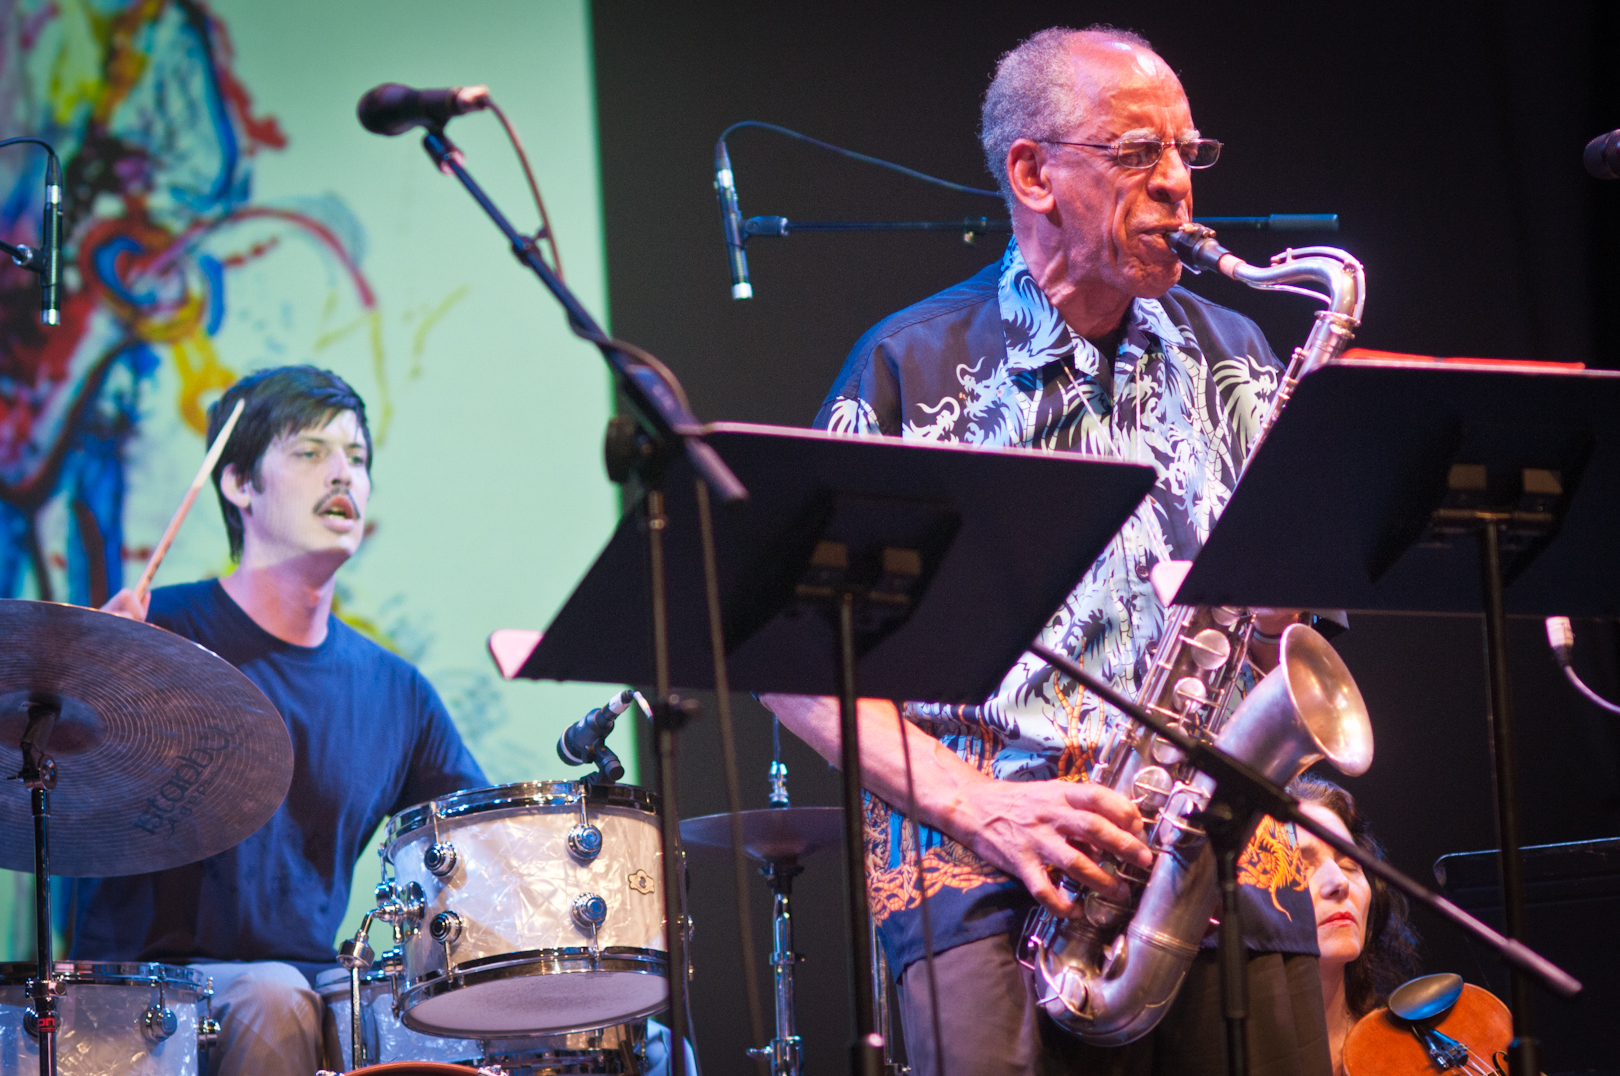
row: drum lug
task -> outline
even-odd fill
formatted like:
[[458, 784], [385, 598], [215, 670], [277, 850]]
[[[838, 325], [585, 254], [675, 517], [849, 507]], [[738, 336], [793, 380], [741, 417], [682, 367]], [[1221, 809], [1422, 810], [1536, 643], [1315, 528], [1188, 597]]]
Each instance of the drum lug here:
[[429, 845], [424, 853], [424, 867], [434, 876], [440, 878], [448, 876], [454, 869], [457, 863], [458, 855], [454, 845], [446, 842], [436, 842]]
[[459, 939], [463, 930], [463, 920], [454, 910], [444, 910], [435, 915], [429, 923], [429, 933], [434, 941], [443, 944], [453, 943]]
[[589, 931], [593, 936], [605, 922], [608, 914], [607, 902], [599, 895], [592, 893], [580, 893], [572, 902], [572, 915], [577, 925], [583, 930]]
[[147, 1007], [142, 1014], [142, 1031], [147, 1040], [155, 1045], [162, 1043], [173, 1035], [178, 1027], [178, 1020], [174, 1011], [160, 1004], [155, 1004]]
[[209, 1016], [200, 1021], [197, 1029], [198, 1046], [200, 1050], [209, 1050], [218, 1045], [221, 1032], [221, 1025], [219, 1021]]
[[154, 1045], [160, 1044], [173, 1036], [178, 1028], [178, 1020], [176, 1014], [165, 1004], [163, 969], [155, 963], [152, 967], [151, 983], [158, 993], [157, 1001], [146, 1008], [142, 1014], [142, 1027], [145, 1038]]
[[588, 863], [596, 859], [602, 850], [603, 844], [602, 831], [594, 825], [586, 823], [574, 825], [567, 833], [566, 842], [570, 853], [581, 862]]

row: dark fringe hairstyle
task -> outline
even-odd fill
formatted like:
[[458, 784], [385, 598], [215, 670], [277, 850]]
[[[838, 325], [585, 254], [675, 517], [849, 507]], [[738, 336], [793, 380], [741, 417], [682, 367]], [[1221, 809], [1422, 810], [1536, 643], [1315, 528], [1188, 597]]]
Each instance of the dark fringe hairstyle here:
[[[1412, 977], [1419, 969], [1419, 940], [1410, 923], [1407, 897], [1376, 876], [1370, 875], [1371, 899], [1361, 955], [1345, 967], [1346, 1001], [1354, 1017], [1360, 1018], [1385, 1003], [1390, 992]], [[1303, 802], [1321, 805], [1339, 817], [1357, 845], [1381, 860], [1388, 859], [1381, 844], [1372, 836], [1367, 819], [1358, 811], [1353, 795], [1335, 783], [1307, 772], [1288, 785], [1288, 791]]]
[[368, 474], [371, 466], [372, 442], [363, 401], [351, 386], [335, 374], [308, 364], [264, 369], [237, 380], [208, 410], [207, 442], [211, 444], [238, 400], [246, 398], [245, 408], [212, 474], [228, 536], [232, 561], [240, 561], [243, 549], [243, 527], [240, 509], [225, 498], [219, 485], [226, 466], [257, 488], [261, 488], [260, 464], [265, 453], [277, 438], [323, 427], [344, 410], [356, 413], [366, 446]]

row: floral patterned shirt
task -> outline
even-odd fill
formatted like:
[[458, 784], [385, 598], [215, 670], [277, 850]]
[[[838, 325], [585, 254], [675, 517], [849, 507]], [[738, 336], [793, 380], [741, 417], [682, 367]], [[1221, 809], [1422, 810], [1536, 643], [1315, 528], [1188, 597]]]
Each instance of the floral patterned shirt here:
[[[1154, 488], [1048, 622], [1039, 637], [1128, 694], [1137, 694], [1165, 624], [1166, 612], [1148, 580], [1160, 559], [1193, 560], [1234, 489], [1243, 462], [1281, 377], [1280, 365], [1254, 323], [1177, 286], [1160, 299], [1134, 300], [1112, 356], [1075, 334], [1037, 285], [1013, 240], [999, 264], [880, 323], [859, 342], [817, 417], [816, 426], [841, 433], [1080, 453], [1148, 464], [1158, 473]], [[905, 716], [983, 771], [1004, 780], [1084, 779], [1097, 746], [1120, 716], [1033, 655], [1026, 654], [984, 703], [971, 706], [908, 702]], [[1013, 929], [1030, 899], [1022, 887], [940, 833], [922, 829], [923, 864], [938, 949]], [[1315, 953], [1315, 926], [1305, 879], [1289, 833], [1267, 820], [1245, 857], [1246, 939], [1254, 950]], [[873, 912], [896, 972], [921, 955], [915, 832], [881, 800], [867, 797], [868, 854]]]

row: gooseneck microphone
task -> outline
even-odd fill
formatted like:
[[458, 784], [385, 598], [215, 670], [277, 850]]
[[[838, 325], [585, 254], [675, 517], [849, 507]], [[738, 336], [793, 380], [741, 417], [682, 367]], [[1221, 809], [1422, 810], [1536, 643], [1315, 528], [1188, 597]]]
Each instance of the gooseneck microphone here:
[[733, 299], [747, 299], [753, 296], [748, 270], [741, 216], [729, 156], [725, 145], [722, 140], [715, 145], [715, 186], [721, 211], [724, 234], [727, 247]]
[[59, 282], [62, 217], [60, 177], [56, 158], [53, 154], [48, 160], [41, 236], [42, 242], [40, 273], [41, 283], [41, 323], [54, 327], [60, 323]]
[[1608, 180], [1620, 179], [1620, 128], [1592, 139], [1587, 145], [1583, 153], [1583, 162], [1587, 171], [1596, 178]]
[[487, 86], [476, 86], [418, 90], [398, 83], [387, 83], [369, 90], [357, 103], [357, 115], [362, 126], [374, 133], [387, 136], [399, 135], [417, 126], [438, 127], [457, 116], [488, 108], [491, 102]]

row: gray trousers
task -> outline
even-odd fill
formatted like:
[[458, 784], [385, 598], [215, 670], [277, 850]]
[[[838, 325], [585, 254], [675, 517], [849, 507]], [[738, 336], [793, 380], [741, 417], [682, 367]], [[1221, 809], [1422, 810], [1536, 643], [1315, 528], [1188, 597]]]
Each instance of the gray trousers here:
[[311, 1076], [322, 1067], [322, 1027], [323, 1003], [301, 971], [286, 963], [266, 962], [201, 963], [191, 966], [214, 979], [213, 1014], [221, 1023], [220, 1043], [208, 1052], [204, 1065], [205, 1076]]
[[[1208, 950], [1196, 959], [1172, 1007], [1155, 1030], [1137, 1042], [1119, 1048], [1094, 1048], [1060, 1027], [1038, 1009], [1032, 975], [1015, 960], [1011, 938], [1001, 935], [946, 950], [936, 957], [944, 1065], [934, 1053], [926, 961], [913, 962], [901, 977], [899, 1005], [907, 1054], [915, 1076], [1053, 1076], [1067, 1073], [1088, 1076], [1225, 1076], [1225, 1029], [1216, 956]], [[1332, 1068], [1316, 957], [1251, 952], [1248, 968], [1249, 1000], [1249, 1073], [1253, 1076], [1330, 1076]]]

